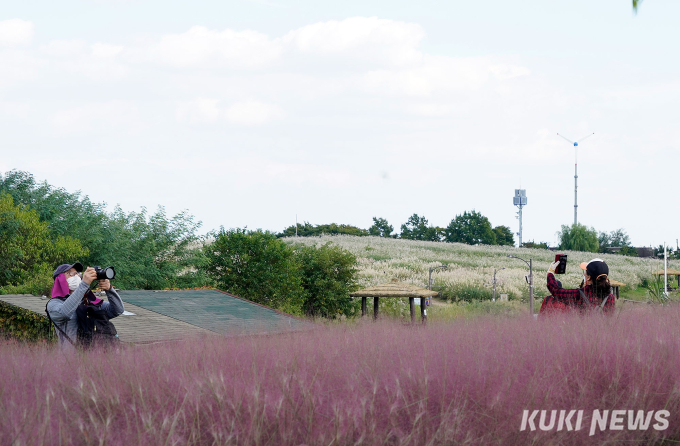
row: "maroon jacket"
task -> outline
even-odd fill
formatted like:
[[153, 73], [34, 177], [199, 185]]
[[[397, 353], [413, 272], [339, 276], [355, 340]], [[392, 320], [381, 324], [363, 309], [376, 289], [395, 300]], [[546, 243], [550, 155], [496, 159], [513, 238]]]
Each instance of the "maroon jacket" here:
[[[585, 286], [582, 290], [585, 295], [593, 305], [588, 305], [584, 302], [579, 289], [565, 289], [560, 286], [552, 273], [549, 272], [547, 276], [547, 287], [555, 301], [560, 302], [569, 307], [577, 308], [584, 310], [594, 306], [600, 307], [602, 303], [602, 299], [596, 296], [592, 285]], [[603, 309], [605, 313], [613, 312], [615, 305], [615, 295], [611, 294], [608, 297]]]

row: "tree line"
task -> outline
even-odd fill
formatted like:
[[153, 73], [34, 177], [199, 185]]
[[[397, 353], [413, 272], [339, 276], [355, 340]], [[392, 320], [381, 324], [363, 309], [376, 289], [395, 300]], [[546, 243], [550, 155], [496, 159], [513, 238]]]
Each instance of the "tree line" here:
[[355, 289], [356, 258], [347, 251], [329, 245], [317, 247], [291, 246], [268, 231], [239, 229], [211, 231], [203, 237], [197, 233], [202, 224], [186, 211], [169, 218], [162, 206], [152, 213], [143, 208], [138, 212], [125, 212], [118, 206], [111, 212], [106, 212], [106, 203], [94, 203], [86, 196], [54, 187], [46, 182], [38, 183], [30, 173], [14, 170], [0, 175], [0, 294], [49, 294], [53, 284], [52, 273], [59, 264], [78, 261], [87, 266], [115, 266], [117, 273], [114, 286], [121, 289], [159, 289], [215, 287], [239, 296], [292, 313], [326, 317], [355, 314], [356, 308], [348, 293]]
[[448, 226], [444, 227], [432, 226], [426, 217], [413, 214], [401, 227], [400, 233], [395, 233], [392, 225], [384, 218], [373, 217], [373, 225], [366, 230], [355, 226], [335, 223], [329, 224], [313, 225], [307, 222], [287, 227], [278, 235], [279, 237], [300, 236], [304, 237], [328, 234], [342, 234], [360, 236], [374, 236], [415, 240], [457, 243], [495, 245], [515, 245], [514, 235], [509, 227], [501, 225], [493, 227], [488, 218], [476, 211], [466, 211], [452, 219]]

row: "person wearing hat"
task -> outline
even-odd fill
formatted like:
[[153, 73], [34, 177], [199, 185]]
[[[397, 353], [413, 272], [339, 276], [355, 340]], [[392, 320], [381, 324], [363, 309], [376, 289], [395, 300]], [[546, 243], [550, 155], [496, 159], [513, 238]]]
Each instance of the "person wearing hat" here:
[[96, 297], [90, 289], [91, 283], [95, 280], [97, 275], [94, 268], [88, 267], [83, 273], [83, 265], [77, 262], [72, 264], [63, 264], [56, 268], [53, 274], [54, 283], [50, 300], [46, 306], [46, 311], [50, 319], [55, 325], [59, 343], [61, 350], [74, 350], [77, 343], [77, 335], [78, 325], [76, 311], [81, 304], [99, 305], [109, 318], [115, 318], [124, 312], [124, 305], [119, 295], [111, 286], [109, 280], [99, 280], [99, 288], [105, 291], [108, 302]]
[[583, 311], [588, 310], [598, 310], [607, 313], [613, 312], [615, 305], [615, 299], [608, 276], [609, 272], [608, 266], [602, 259], [596, 258], [587, 263], [585, 262], [580, 265], [584, 272], [584, 280], [581, 287], [574, 289], [564, 289], [554, 276], [556, 269], [560, 262], [556, 261], [550, 265], [547, 276], [547, 287], [555, 301], [560, 302], [568, 307], [577, 308]]

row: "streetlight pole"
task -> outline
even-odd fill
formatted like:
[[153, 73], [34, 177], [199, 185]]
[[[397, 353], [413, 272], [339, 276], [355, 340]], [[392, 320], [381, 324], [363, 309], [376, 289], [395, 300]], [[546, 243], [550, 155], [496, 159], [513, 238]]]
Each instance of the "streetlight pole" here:
[[493, 287], [493, 301], [495, 301], [496, 297], [496, 275], [497, 271], [505, 270], [505, 267], [498, 270], [496, 270], [494, 267]]
[[[433, 271], [440, 268], [446, 268], [449, 266], [445, 265], [439, 265], [441, 266], [431, 267], [429, 268], [428, 283], [428, 290], [432, 291], [431, 290], [432, 282], [432, 277], [431, 279], [432, 273]], [[427, 321], [427, 317], [425, 309], [425, 298], [421, 298], [421, 318], [424, 325]]]
[[441, 266], [431, 267], [429, 269], [428, 286], [428, 290], [431, 290], [432, 280], [431, 278], [432, 274], [433, 271], [440, 268], [446, 268], [449, 266], [445, 265], [439, 265]]
[[530, 296], [529, 300], [530, 306], [530, 314], [532, 318], [534, 314], [534, 310], [533, 281], [533, 275], [532, 258], [528, 262], [523, 259], [513, 255], [507, 255], [507, 257], [521, 260], [529, 266], [530, 270], [529, 280]]

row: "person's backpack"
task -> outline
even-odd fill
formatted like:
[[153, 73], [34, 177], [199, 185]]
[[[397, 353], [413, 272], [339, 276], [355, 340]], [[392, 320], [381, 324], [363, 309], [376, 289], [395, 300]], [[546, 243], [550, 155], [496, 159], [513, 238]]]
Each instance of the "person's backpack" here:
[[109, 319], [101, 305], [93, 305], [88, 303], [87, 305], [83, 304], [79, 305], [76, 310], [76, 316], [78, 325], [77, 336], [77, 341], [79, 345], [86, 349], [93, 347], [108, 347], [116, 345], [120, 342], [114, 325]]
[[49, 320], [68, 342], [75, 347], [80, 347], [86, 349], [94, 346], [101, 347], [109, 347], [118, 345], [120, 341], [117, 335], [117, 331], [100, 305], [82, 304], [76, 308], [76, 315], [78, 327], [77, 332], [77, 339], [73, 340], [52, 320], [46, 305], [45, 311]]

